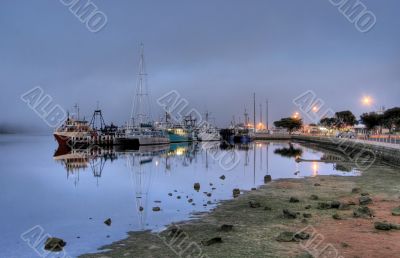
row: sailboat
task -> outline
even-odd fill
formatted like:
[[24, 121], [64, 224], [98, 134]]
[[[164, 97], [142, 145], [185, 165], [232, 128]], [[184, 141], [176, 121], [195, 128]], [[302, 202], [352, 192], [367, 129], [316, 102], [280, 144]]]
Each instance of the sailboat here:
[[129, 147], [135, 147], [143, 145], [150, 145], [169, 144], [170, 142], [167, 132], [164, 130], [156, 128], [154, 126], [150, 121], [150, 105], [146, 82], [146, 75], [144, 57], [144, 45], [141, 43], [141, 48], [138, 77], [136, 89], [136, 96], [134, 100], [131, 116], [130, 124], [128, 125], [115, 136], [114, 144]]

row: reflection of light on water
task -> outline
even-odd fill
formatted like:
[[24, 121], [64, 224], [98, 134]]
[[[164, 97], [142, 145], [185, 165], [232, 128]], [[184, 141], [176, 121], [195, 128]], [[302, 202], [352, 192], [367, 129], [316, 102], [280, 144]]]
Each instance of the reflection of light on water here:
[[312, 164], [313, 176], [317, 176], [318, 174], [319, 164], [317, 162], [313, 162]]
[[178, 147], [176, 150], [176, 155], [180, 156], [184, 154], [185, 152], [185, 148], [181, 147]]
[[157, 159], [155, 162], [156, 167], [157, 166], [159, 165], [159, 161]]

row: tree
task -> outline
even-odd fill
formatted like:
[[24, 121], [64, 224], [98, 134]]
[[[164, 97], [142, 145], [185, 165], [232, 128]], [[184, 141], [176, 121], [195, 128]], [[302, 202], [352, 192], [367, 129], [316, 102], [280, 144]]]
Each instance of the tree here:
[[360, 116], [361, 122], [365, 125], [368, 130], [372, 130], [376, 127], [382, 125], [383, 121], [383, 115], [377, 114], [376, 112], [372, 112], [370, 113], [365, 113]]
[[385, 111], [383, 115], [383, 124], [387, 129], [391, 130], [395, 127], [397, 129], [399, 129], [400, 125], [400, 107], [395, 107]]
[[352, 112], [347, 110], [347, 111], [336, 112], [335, 115], [336, 123], [337, 121], [337, 126], [340, 127], [354, 126], [357, 122], [356, 118]]
[[327, 118], [323, 118], [320, 120], [320, 124], [325, 127], [330, 128], [334, 127], [335, 126], [337, 122], [335, 118], [331, 118], [325, 117]]
[[301, 128], [303, 124], [302, 120], [300, 119], [294, 118], [288, 117], [290, 118], [282, 118], [281, 120], [277, 121], [274, 122], [274, 125], [279, 128], [283, 128], [287, 129], [290, 134], [295, 130], [297, 130]]

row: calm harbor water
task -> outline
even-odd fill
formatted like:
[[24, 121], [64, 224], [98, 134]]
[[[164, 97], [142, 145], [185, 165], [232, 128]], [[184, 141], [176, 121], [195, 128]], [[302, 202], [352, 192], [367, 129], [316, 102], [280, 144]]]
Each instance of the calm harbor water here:
[[[0, 219], [2, 225], [0, 233], [0, 257], [41, 257], [43, 243], [36, 243], [38, 248], [32, 248], [22, 235], [36, 226], [42, 230], [41, 236], [47, 234], [64, 239], [67, 243], [65, 250], [71, 258], [83, 253], [94, 252], [101, 246], [126, 237], [128, 231], [151, 230], [161, 230], [170, 223], [191, 218], [192, 213], [210, 211], [220, 200], [232, 199], [232, 190], [236, 187], [246, 191], [263, 184], [265, 175], [270, 174], [273, 180], [283, 178], [297, 178], [332, 174], [353, 176], [360, 174], [353, 168], [345, 168], [334, 163], [317, 162], [320, 160], [335, 160], [332, 154], [319, 152], [296, 144], [291, 145], [287, 142], [258, 142], [247, 145], [238, 145], [228, 149], [221, 149], [219, 143], [207, 144], [183, 144], [152, 148], [143, 148], [134, 151], [114, 150], [77, 150], [70, 153], [57, 149], [57, 145], [51, 136], [31, 136], [8, 135], [0, 137], [0, 204], [1, 208]], [[112, 218], [112, 225], [108, 226], [103, 223], [108, 218]], [[196, 182], [200, 183], [200, 190], [196, 191], [193, 186]], [[300, 156], [305, 162], [297, 163], [294, 158]], [[160, 207], [161, 211], [153, 212], [152, 207]]]

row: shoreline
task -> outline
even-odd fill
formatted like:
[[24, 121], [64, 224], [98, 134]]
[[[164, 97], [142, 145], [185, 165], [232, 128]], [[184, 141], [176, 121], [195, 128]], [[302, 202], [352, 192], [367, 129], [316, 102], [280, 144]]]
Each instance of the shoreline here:
[[[320, 176], [297, 179], [282, 179], [273, 181], [262, 186], [256, 190], [243, 193], [237, 198], [220, 203], [215, 209], [197, 219], [171, 225], [165, 230], [158, 234], [147, 231], [143, 232], [131, 232], [127, 238], [101, 248], [109, 251], [93, 254], [87, 254], [79, 257], [180, 257], [185, 257], [191, 253], [195, 257], [310, 257], [310, 253], [315, 255], [315, 248], [311, 250], [304, 248], [308, 240], [284, 242], [277, 241], [277, 237], [284, 231], [295, 232], [304, 230], [310, 233], [316, 232], [324, 238], [322, 246], [333, 246], [333, 250], [344, 257], [383, 257], [400, 251], [400, 231], [385, 232], [376, 230], [373, 223], [386, 220], [392, 223], [400, 224], [400, 217], [391, 215], [391, 209], [400, 206], [399, 190], [396, 184], [400, 179], [399, 169], [389, 167], [383, 164], [376, 164], [359, 176], [350, 177], [334, 176]], [[374, 202], [367, 206], [374, 211], [374, 217], [362, 218], [355, 218], [353, 214], [360, 206], [358, 201], [362, 194], [370, 197]], [[346, 205], [345, 209], [330, 208], [319, 209], [320, 203], [327, 203], [337, 201]], [[285, 218], [283, 214], [284, 209], [294, 212], [296, 218]], [[233, 225], [233, 229], [220, 230], [222, 225]], [[211, 240], [216, 237], [221, 237], [222, 244]], [[297, 198], [300, 202], [290, 202], [291, 197]], [[334, 213], [338, 215], [339, 220], [333, 218]], [[321, 246], [319, 252], [323, 251]], [[380, 240], [384, 238], [385, 242]]]

